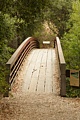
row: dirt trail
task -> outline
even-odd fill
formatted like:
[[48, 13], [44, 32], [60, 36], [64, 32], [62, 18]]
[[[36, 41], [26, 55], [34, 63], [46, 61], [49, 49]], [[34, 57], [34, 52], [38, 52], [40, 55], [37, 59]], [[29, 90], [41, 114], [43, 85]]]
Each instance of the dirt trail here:
[[29, 93], [23, 97], [21, 96], [9, 98], [4, 99], [1, 101], [0, 102], [0, 120], [80, 120], [80, 99], [64, 98], [62, 98], [62, 97], [51, 94], [33, 94]]

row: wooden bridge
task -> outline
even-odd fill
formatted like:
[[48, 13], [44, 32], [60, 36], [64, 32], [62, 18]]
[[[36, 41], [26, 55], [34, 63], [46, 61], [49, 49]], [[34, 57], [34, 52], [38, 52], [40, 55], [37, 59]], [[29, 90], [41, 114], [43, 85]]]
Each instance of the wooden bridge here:
[[25, 71], [23, 77], [24, 78], [22, 86], [22, 91], [26, 92], [30, 91], [29, 92], [48, 93], [52, 93], [54, 90], [54, 84], [53, 86], [54, 80], [54, 73], [56, 68], [55, 67], [55, 61], [57, 60], [59, 74], [60, 86], [60, 94], [61, 96], [65, 96], [66, 94], [66, 78], [65, 73], [66, 69], [66, 65], [63, 54], [59, 38], [57, 36], [54, 42], [54, 48], [46, 48], [40, 49], [39, 46], [39, 41], [35, 38], [30, 37], [23, 41], [23, 42], [18, 48], [6, 64], [7, 65], [8, 73], [7, 77], [6, 78], [9, 85], [10, 83], [10, 85], [12, 89], [12, 84], [14, 84], [15, 77], [17, 76], [19, 69], [20, 71], [21, 65], [22, 65], [24, 60], [26, 60]]

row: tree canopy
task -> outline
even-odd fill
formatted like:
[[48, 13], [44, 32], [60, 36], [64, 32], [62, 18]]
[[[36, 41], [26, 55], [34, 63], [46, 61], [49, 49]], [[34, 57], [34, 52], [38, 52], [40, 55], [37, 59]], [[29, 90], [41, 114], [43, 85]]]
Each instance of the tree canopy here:
[[70, 68], [80, 69], [80, 12], [79, 14], [80, 10], [80, 2], [77, 0], [75, 3], [74, 1], [72, 6], [73, 10], [73, 11], [71, 15], [70, 14], [70, 19], [68, 21], [67, 26], [68, 32], [65, 32], [64, 37], [62, 39], [62, 43], [64, 51], [65, 58], [67, 63], [67, 67]]

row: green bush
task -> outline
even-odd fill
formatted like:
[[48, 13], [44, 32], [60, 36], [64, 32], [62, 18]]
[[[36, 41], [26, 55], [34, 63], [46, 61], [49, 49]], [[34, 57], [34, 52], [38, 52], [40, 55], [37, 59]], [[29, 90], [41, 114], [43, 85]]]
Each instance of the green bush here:
[[0, 11], [0, 93], [4, 94], [8, 89], [9, 86], [6, 81], [6, 75], [7, 71], [6, 68], [6, 63], [10, 57], [11, 55], [14, 51], [13, 49], [9, 47], [9, 43], [13, 38], [14, 40], [15, 34], [15, 30], [16, 32], [14, 25], [15, 21], [16, 20], [12, 18], [12, 20], [8, 14], [2, 14]]
[[67, 87], [66, 88], [66, 93], [67, 91], [66, 96], [69, 97], [80, 97], [80, 88], [76, 87], [74, 87], [70, 86], [70, 78], [66, 78]]

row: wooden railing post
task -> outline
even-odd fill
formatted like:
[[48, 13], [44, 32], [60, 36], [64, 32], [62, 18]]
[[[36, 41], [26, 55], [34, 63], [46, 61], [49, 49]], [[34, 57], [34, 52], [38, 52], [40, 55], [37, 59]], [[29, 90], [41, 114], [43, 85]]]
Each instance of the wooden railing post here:
[[65, 74], [66, 70], [66, 64], [61, 64], [60, 67], [61, 74], [61, 78], [60, 89], [61, 87], [60, 92], [61, 97], [62, 96], [66, 96], [66, 72]]
[[58, 37], [56, 37], [55, 46], [57, 53], [59, 64], [60, 74], [59, 72], [60, 76], [60, 95], [62, 96], [66, 96], [66, 65], [63, 53], [60, 41]]

